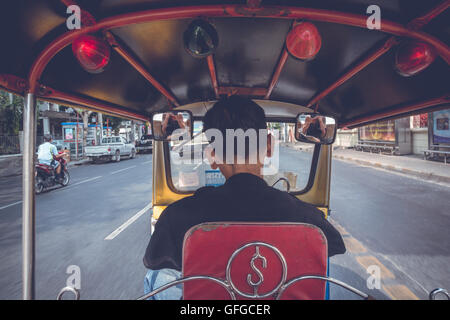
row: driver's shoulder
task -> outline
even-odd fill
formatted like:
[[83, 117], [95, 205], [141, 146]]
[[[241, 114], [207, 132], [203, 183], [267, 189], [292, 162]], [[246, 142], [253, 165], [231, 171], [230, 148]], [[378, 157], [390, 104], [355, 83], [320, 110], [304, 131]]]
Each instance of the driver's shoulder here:
[[274, 198], [276, 198], [282, 206], [286, 206], [294, 208], [303, 212], [307, 211], [316, 212], [317, 212], [318, 209], [313, 205], [309, 203], [303, 201], [293, 194], [288, 192], [276, 189], [277, 188], [270, 187], [270, 193], [272, 193]]
[[215, 191], [216, 187], [202, 187], [195, 191], [194, 195], [189, 196], [174, 202], [167, 207], [166, 211], [172, 215], [182, 214], [187, 211], [189, 211], [196, 207], [203, 205], [204, 201], [205, 200], [209, 199], [211, 194]]

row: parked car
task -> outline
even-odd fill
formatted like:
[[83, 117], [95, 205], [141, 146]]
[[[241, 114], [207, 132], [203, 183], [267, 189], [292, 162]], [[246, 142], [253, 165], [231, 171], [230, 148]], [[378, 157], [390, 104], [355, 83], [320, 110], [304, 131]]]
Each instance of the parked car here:
[[140, 140], [137, 140], [136, 143], [136, 148], [137, 152], [141, 153], [145, 153], [147, 152], [152, 153], [153, 145], [153, 136], [151, 135], [143, 135]]
[[103, 138], [101, 145], [95, 146], [87, 146], [85, 149], [87, 157], [91, 160], [95, 162], [102, 160], [116, 161], [120, 161], [122, 156], [127, 156], [131, 159], [135, 157], [136, 153], [136, 149], [134, 145], [126, 141], [123, 137], [117, 136]]

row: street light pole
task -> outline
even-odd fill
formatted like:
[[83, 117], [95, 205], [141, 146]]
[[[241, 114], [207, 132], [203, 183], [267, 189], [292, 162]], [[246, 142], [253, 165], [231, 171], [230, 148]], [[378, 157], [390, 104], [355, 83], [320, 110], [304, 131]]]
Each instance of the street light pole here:
[[23, 123], [24, 149], [23, 147], [23, 164], [22, 187], [23, 194], [22, 213], [22, 249], [23, 267], [22, 271], [23, 287], [23, 300], [31, 300], [35, 298], [35, 177], [34, 173], [35, 171], [34, 164], [36, 141], [36, 96], [32, 93], [27, 93], [24, 106]]

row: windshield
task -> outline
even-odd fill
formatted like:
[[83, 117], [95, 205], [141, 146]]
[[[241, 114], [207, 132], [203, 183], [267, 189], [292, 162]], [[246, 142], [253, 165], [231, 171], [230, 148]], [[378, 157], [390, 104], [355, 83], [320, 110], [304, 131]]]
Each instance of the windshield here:
[[[310, 176], [312, 160], [314, 148], [314, 144], [305, 144], [298, 142], [289, 148], [285, 142], [294, 140], [293, 136], [296, 126], [292, 123], [270, 122], [268, 125], [268, 130], [275, 139], [275, 149], [272, 157], [266, 159], [264, 170], [265, 171], [264, 178], [267, 183], [281, 190], [287, 191], [287, 184], [289, 184], [290, 192], [300, 192], [306, 188]], [[194, 121], [194, 137], [189, 143], [169, 142], [170, 164], [170, 174], [173, 185], [177, 191], [186, 192], [191, 192], [205, 186], [220, 186], [226, 181], [219, 169], [213, 170], [205, 156], [205, 149], [209, 144], [202, 130], [202, 121]]]

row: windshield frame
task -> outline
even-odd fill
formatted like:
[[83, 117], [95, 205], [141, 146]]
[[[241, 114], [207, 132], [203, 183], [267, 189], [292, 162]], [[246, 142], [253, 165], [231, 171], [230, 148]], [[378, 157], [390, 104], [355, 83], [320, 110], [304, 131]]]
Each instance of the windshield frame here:
[[[172, 172], [170, 157], [170, 152], [169, 141], [163, 141], [164, 158], [165, 168], [166, 183], [170, 190], [176, 194], [185, 195], [190, 195], [195, 193], [199, 189], [203, 187], [202, 186], [194, 190], [190, 190], [186, 191], [177, 189], [173, 183]], [[309, 177], [307, 182], [305, 186], [302, 190], [295, 191], [291, 191], [288, 193], [295, 196], [304, 194], [311, 190], [315, 179], [320, 152], [322, 145], [318, 144], [315, 144], [311, 160], [311, 164], [309, 172]], [[295, 119], [289, 118], [282, 118], [278, 117], [274, 118], [266, 118], [266, 122], [276, 122], [295, 123]], [[203, 121], [203, 117], [193, 117], [192, 121]]]

